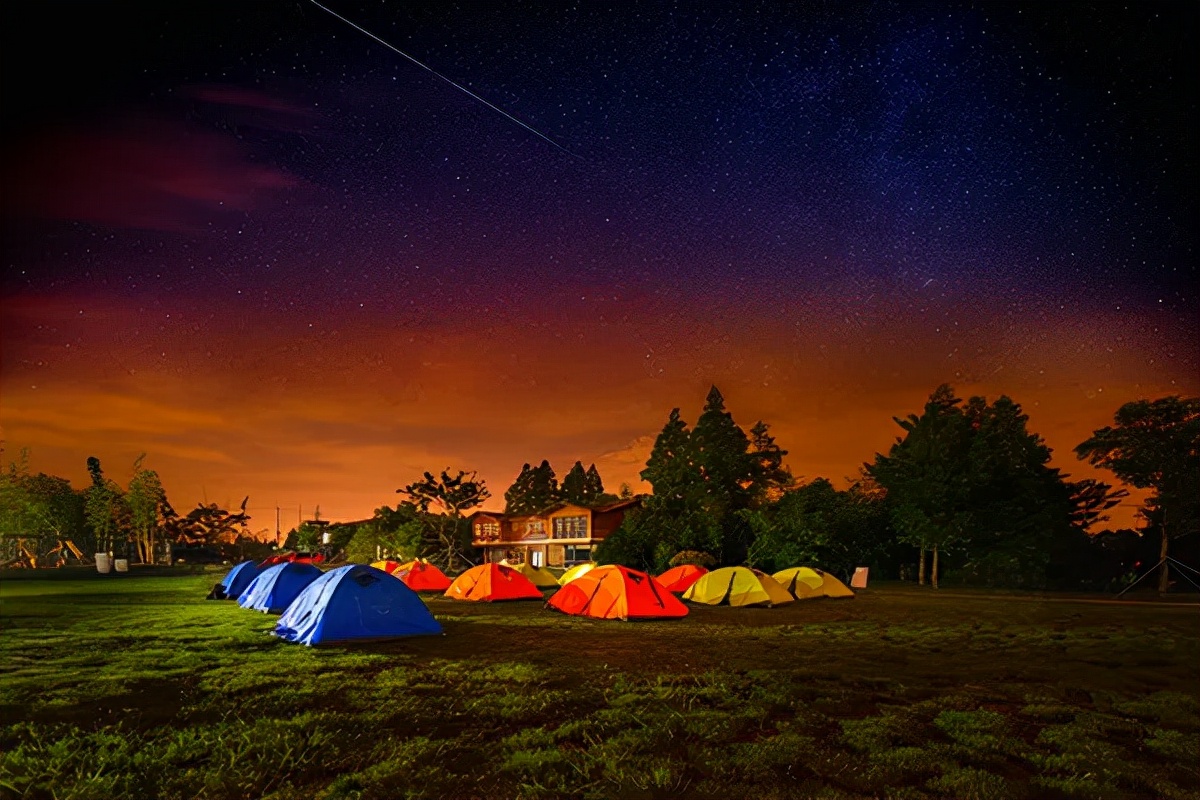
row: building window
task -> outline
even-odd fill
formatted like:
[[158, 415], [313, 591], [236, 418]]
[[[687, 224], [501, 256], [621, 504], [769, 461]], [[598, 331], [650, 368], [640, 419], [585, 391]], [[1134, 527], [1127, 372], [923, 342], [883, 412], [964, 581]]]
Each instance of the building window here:
[[553, 539], [567, 539], [588, 538], [588, 518], [585, 516], [558, 517], [554, 519], [554, 530]]
[[525, 551], [522, 547], [521, 549], [510, 549], [505, 552], [505, 560], [511, 565], [519, 565], [525, 562]]
[[476, 541], [498, 541], [500, 534], [500, 527], [498, 522], [485, 521], [476, 523]]
[[538, 568], [544, 567], [544, 554], [541, 549], [535, 549], [530, 551], [530, 562], [533, 567]]
[[590, 561], [592, 557], [592, 550], [591, 546], [574, 546], [568, 545], [564, 547], [564, 566], [572, 565], [585, 562]]
[[545, 524], [543, 520], [530, 521], [525, 523], [525, 535], [521, 538], [528, 539], [542, 539], [546, 538]]

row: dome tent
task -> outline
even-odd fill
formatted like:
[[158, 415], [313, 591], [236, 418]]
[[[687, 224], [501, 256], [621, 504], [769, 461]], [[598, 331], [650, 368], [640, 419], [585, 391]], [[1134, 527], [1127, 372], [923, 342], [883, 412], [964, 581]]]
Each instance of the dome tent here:
[[321, 570], [311, 564], [296, 562], [284, 562], [272, 566], [262, 571], [246, 589], [238, 599], [239, 605], [246, 608], [277, 614], [286, 609], [305, 587], [323, 574]]
[[555, 588], [559, 586], [559, 580], [548, 570], [543, 567], [536, 567], [526, 562], [518, 564], [511, 564], [502, 559], [501, 565], [512, 569], [526, 577], [529, 581], [539, 588]]
[[354, 640], [390, 638], [441, 633], [442, 629], [418, 595], [400, 581], [394, 580], [383, 571], [370, 566], [358, 564], [340, 567], [322, 575], [307, 586], [283, 613], [272, 632], [287, 641], [312, 645]]
[[444, 594], [453, 599], [485, 602], [522, 599], [543, 599], [540, 590], [523, 575], [513, 568], [493, 563], [487, 563], [472, 568], [458, 576]]
[[709, 571], [705, 567], [691, 564], [684, 564], [668, 570], [660, 575], [657, 580], [671, 592], [676, 593], [682, 593]]
[[772, 577], [782, 585], [797, 599], [806, 599], [823, 597], [838, 598], [854, 598], [855, 593], [835, 577], [819, 569], [806, 567], [795, 567], [774, 573]]
[[623, 619], [682, 618], [688, 614], [688, 608], [675, 597], [656, 579], [646, 573], [615, 565], [596, 568], [565, 585], [548, 600], [548, 606], [568, 614], [605, 619]]
[[573, 580], [582, 576], [597, 567], [596, 562], [584, 562], [569, 569], [560, 576], [558, 580], [559, 585], [564, 586]]
[[435, 565], [424, 559], [420, 559], [401, 566], [392, 572], [392, 576], [397, 578], [413, 591], [434, 591], [443, 592], [450, 587], [452, 581]]
[[261, 570], [257, 563], [251, 560], [242, 562], [232, 568], [228, 574], [215, 586], [208, 598], [215, 599], [237, 600], [240, 595], [254, 580], [260, 574]]
[[745, 567], [726, 567], [708, 573], [695, 582], [683, 595], [684, 599], [710, 605], [750, 606], [755, 605], [775, 606], [794, 602], [794, 598], [773, 578], [765, 573]]
[[380, 560], [372, 563], [370, 566], [381, 570], [389, 574], [393, 574], [400, 569], [413, 562], [401, 562], [390, 560]]

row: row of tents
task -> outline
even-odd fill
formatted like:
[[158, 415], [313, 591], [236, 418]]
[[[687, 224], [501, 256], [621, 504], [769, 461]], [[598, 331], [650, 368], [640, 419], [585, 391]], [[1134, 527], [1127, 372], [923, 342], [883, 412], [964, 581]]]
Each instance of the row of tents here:
[[442, 629], [417, 593], [435, 591], [456, 600], [489, 602], [528, 599], [544, 600], [543, 588], [558, 588], [545, 605], [565, 613], [604, 619], [684, 618], [689, 610], [676, 595], [693, 602], [714, 605], [773, 607], [815, 597], [854, 597], [853, 592], [834, 577], [814, 568], [798, 567], [771, 575], [745, 567], [729, 567], [711, 571], [687, 564], [657, 576], [620, 566], [579, 565], [558, 578], [542, 567], [488, 563], [470, 569], [452, 580], [426, 560], [404, 563], [382, 561], [372, 565], [348, 565], [324, 573], [312, 564], [289, 562], [265, 566], [246, 561], [234, 567], [208, 597], [215, 599], [235, 599], [242, 607], [281, 615], [273, 633], [286, 640], [310, 645], [355, 639], [372, 639], [440, 633]]

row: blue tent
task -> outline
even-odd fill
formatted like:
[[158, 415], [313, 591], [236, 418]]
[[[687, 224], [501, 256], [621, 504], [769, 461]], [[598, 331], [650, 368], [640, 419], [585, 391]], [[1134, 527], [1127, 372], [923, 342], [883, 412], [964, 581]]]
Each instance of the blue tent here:
[[309, 584], [279, 619], [274, 634], [286, 640], [311, 645], [357, 639], [375, 639], [440, 633], [442, 629], [416, 592], [383, 571], [367, 565], [347, 565], [331, 571]]
[[323, 575], [322, 570], [308, 563], [284, 562], [267, 568], [260, 573], [238, 598], [239, 606], [269, 613], [280, 613], [292, 603], [305, 587]]
[[245, 561], [235, 566], [225, 577], [220, 584], [225, 599], [236, 600], [240, 595], [253, 581], [260, 574], [261, 569], [255, 561]]

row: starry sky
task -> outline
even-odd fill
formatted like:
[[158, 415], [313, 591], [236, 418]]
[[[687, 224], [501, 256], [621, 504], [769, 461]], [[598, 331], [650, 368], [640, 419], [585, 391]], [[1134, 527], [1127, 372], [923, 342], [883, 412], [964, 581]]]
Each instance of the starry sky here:
[[[477, 469], [499, 506], [522, 463], [550, 459], [561, 477], [575, 460], [597, 464], [609, 490], [632, 484], [672, 406], [691, 424], [714, 383], [742, 428], [769, 422], [795, 475], [844, 481], [895, 439], [894, 417], [917, 411], [936, 385], [1020, 402], [1066, 473], [1094, 475], [1070, 450], [1130, 399], [1200, 392], [1195, 236], [1196, 4], [1000, 3], [387, 3], [315, 2], [92, 4], [4, 3], [0, 115], [3, 233], [0, 407], [6, 461], [28, 446], [32, 467], [85, 483], [89, 454], [123, 484], [139, 452], [159, 471], [176, 508], [249, 497], [254, 529], [273, 529], [278, 505], [285, 529], [319, 505], [324, 519], [363, 519], [426, 469]], [[1114, 522], [1132, 522], [1132, 504]]]

